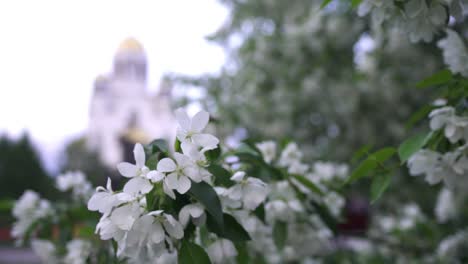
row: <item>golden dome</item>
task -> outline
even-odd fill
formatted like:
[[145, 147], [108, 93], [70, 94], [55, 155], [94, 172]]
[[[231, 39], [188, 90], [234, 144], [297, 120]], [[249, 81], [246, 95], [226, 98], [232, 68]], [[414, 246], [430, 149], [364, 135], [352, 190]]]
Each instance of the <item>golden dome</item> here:
[[132, 37], [130, 37], [121, 42], [121, 43], [118, 48], [117, 53], [128, 52], [138, 52], [143, 53], [144, 51], [144, 49], [142, 45], [139, 41]]
[[123, 136], [123, 137], [131, 142], [136, 143], [141, 143], [145, 144], [150, 142], [150, 137], [142, 130], [134, 128], [131, 128], [127, 130], [127, 131]]

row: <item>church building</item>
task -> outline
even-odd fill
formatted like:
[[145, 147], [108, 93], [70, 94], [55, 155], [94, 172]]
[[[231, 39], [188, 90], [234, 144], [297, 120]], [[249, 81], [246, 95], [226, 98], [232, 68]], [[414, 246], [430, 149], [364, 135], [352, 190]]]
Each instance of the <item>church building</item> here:
[[175, 139], [176, 124], [171, 107], [171, 86], [169, 82], [163, 80], [157, 93], [152, 95], [147, 88], [147, 72], [148, 62], [143, 46], [135, 38], [128, 38], [121, 43], [114, 57], [113, 68], [111, 73], [97, 77], [94, 84], [94, 90], [91, 100], [89, 126], [87, 137], [87, 145], [90, 150], [97, 153], [102, 163], [111, 168], [120, 162], [127, 159], [129, 148], [133, 150], [133, 144], [137, 142], [145, 144], [156, 138], [163, 138], [170, 140]]

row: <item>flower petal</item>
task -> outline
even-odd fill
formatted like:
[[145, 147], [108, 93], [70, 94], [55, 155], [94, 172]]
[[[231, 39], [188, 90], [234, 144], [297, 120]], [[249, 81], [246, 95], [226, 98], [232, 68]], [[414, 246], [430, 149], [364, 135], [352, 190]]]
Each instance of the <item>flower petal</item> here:
[[267, 195], [267, 189], [263, 187], [256, 185], [250, 185], [250, 184], [245, 187], [243, 199], [244, 207], [249, 210], [254, 210], [258, 205], [264, 201]]
[[228, 197], [234, 200], [240, 200], [242, 197], [242, 187], [240, 185], [236, 185], [227, 190]]
[[177, 162], [177, 164], [180, 166], [178, 167], [183, 167], [188, 166], [192, 164], [191, 159], [187, 156], [177, 152], [175, 154], [174, 152], [174, 157]]
[[193, 143], [201, 147], [206, 151], [207, 150], [215, 149], [217, 146], [219, 142], [219, 140], [214, 136], [210, 134], [196, 134], [192, 136]]
[[197, 218], [201, 216], [204, 212], [204, 209], [202, 205], [197, 203], [197, 204], [188, 205], [190, 206], [189, 209], [190, 214], [193, 218]]
[[184, 227], [188, 224], [190, 216], [190, 205], [187, 205], [183, 207], [179, 212], [178, 218], [180, 222]]
[[136, 217], [133, 212], [133, 208], [132, 204], [128, 204], [117, 208], [113, 211], [110, 217], [110, 220], [119, 228], [123, 230], [130, 230], [132, 226], [136, 219]]
[[156, 244], [161, 242], [164, 240], [165, 236], [164, 230], [159, 222], [155, 221], [152, 225], [150, 232], [151, 232], [151, 240]]
[[126, 183], [123, 189], [124, 192], [133, 195], [141, 194], [145, 194], [149, 192], [153, 189], [153, 185], [150, 182], [150, 181], [144, 178], [140, 177], [134, 177]]
[[137, 166], [134, 165], [127, 162], [122, 162], [117, 165], [117, 168], [120, 174], [125, 177], [131, 178], [136, 176], [138, 170]]
[[190, 131], [196, 132], [200, 132], [205, 128], [208, 123], [209, 119], [209, 113], [205, 111], [202, 110], [193, 116], [191, 123]]
[[175, 114], [177, 121], [179, 125], [182, 129], [187, 131], [190, 130], [191, 122], [191, 121], [185, 110], [181, 109], [177, 109], [175, 112]]
[[87, 206], [88, 210], [93, 211], [101, 211], [106, 205], [106, 201], [105, 197], [109, 195], [108, 193], [104, 192], [97, 192], [96, 194], [95, 192], [88, 202]]
[[136, 166], [139, 168], [141, 168], [145, 166], [145, 153], [143, 147], [140, 143], [137, 143], [135, 146], [133, 151], [135, 160], [136, 162]]
[[158, 182], [162, 180], [163, 178], [164, 180], [165, 175], [162, 173], [158, 171], [150, 171], [146, 176], [147, 178], [153, 182]]
[[238, 182], [242, 181], [246, 174], [244, 171], [237, 171], [230, 179], [233, 181]]
[[174, 161], [172, 159], [168, 158], [163, 158], [165, 159], [160, 160], [157, 165], [157, 170], [160, 172], [171, 172], [175, 170], [176, 170], [176, 165]]
[[191, 182], [189, 178], [185, 176], [180, 176], [179, 179], [178, 183], [177, 190], [180, 194], [184, 194], [185, 193], [189, 190], [191, 186]]
[[163, 182], [163, 189], [164, 193], [166, 193], [170, 198], [175, 199], [176, 199], [175, 194], [172, 190], [172, 189], [169, 188], [165, 182]]
[[112, 183], [110, 177], [108, 177], [107, 181], [106, 188], [108, 191], [113, 192], [112, 185]]
[[203, 176], [200, 172], [204, 171], [201, 168], [193, 166], [189, 166], [185, 168], [184, 169], [183, 171], [185, 176], [189, 177], [191, 179], [195, 182], [200, 182], [203, 180], [204, 174]]
[[178, 187], [179, 182], [178, 175], [176, 173], [172, 173], [168, 175], [167, 176], [164, 181], [170, 189], [177, 189]]
[[184, 235], [183, 228], [181, 224], [170, 215], [169, 214], [165, 214], [166, 219], [163, 223], [165, 229], [169, 234], [172, 237], [177, 239], [181, 239]]

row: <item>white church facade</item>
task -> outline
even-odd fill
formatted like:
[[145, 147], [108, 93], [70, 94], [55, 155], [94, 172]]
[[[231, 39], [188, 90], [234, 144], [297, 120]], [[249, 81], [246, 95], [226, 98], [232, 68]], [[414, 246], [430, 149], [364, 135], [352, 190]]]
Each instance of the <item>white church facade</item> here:
[[154, 94], [149, 93], [147, 85], [147, 71], [148, 61], [143, 47], [135, 38], [128, 38], [121, 43], [114, 57], [113, 69], [111, 73], [97, 77], [94, 84], [94, 90], [91, 100], [89, 116], [89, 125], [87, 137], [87, 145], [89, 149], [97, 153], [102, 163], [109, 167], [113, 167], [124, 159], [124, 145], [121, 141], [148, 143], [153, 139], [162, 138], [170, 140], [175, 138], [176, 125], [171, 106], [171, 88], [169, 83], [163, 81], [158, 92]]

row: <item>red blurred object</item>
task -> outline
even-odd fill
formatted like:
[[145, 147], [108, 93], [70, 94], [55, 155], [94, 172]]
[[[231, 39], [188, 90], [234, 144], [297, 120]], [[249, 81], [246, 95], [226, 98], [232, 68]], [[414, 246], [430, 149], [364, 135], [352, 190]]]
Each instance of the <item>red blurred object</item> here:
[[14, 239], [11, 236], [11, 228], [7, 227], [0, 227], [0, 241], [10, 241]]
[[363, 235], [367, 231], [369, 224], [370, 212], [370, 208], [369, 201], [361, 196], [357, 195], [353, 195], [346, 200], [345, 211], [344, 215], [346, 220], [338, 225], [338, 230], [340, 234], [347, 235]]

